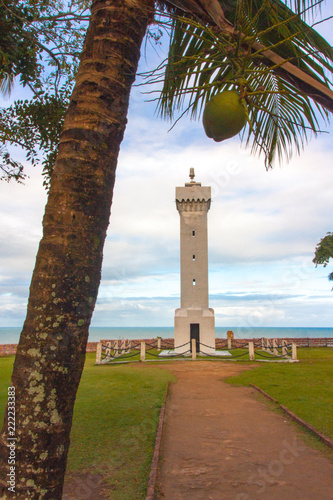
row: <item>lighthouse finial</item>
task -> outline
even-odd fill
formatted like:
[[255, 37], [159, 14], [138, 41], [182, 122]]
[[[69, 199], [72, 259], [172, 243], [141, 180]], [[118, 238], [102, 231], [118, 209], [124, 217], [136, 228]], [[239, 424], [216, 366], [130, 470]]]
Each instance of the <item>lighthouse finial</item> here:
[[194, 179], [195, 175], [194, 171], [194, 168], [190, 168], [190, 171], [189, 176], [192, 182]]

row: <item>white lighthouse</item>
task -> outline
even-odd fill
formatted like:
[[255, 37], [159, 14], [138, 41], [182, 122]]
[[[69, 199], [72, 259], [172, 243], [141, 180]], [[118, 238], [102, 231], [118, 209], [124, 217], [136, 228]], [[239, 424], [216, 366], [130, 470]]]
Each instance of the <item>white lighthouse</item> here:
[[180, 216], [180, 260], [181, 282], [181, 301], [180, 308], [175, 311], [175, 326], [174, 331], [176, 352], [184, 352], [185, 347], [180, 347], [187, 343], [186, 349], [190, 348], [188, 342], [192, 345], [191, 339], [196, 339], [197, 352], [213, 354], [215, 350], [215, 325], [214, 310], [209, 308], [208, 287], [208, 253], [207, 216], [211, 201], [211, 188], [203, 186], [199, 183], [194, 181], [194, 169], [190, 168], [190, 183], [185, 183], [185, 187], [176, 187], [176, 206]]

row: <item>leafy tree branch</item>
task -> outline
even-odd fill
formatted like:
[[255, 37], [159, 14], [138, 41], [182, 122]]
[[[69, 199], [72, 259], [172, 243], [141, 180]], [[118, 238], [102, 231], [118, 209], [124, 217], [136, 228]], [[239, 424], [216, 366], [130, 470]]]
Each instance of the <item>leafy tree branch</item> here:
[[[315, 250], [315, 256], [313, 261], [316, 265], [323, 265], [323, 267], [326, 267], [331, 259], [333, 259], [333, 232], [328, 232], [325, 237], [321, 239], [317, 246]], [[328, 279], [333, 282], [333, 271], [328, 275]]]
[[14, 159], [8, 150], [8, 146], [21, 146], [26, 153], [26, 159], [33, 165], [42, 163], [46, 186], [48, 185], [59, 140], [59, 135], [68, 103], [68, 98], [71, 93], [89, 18], [89, 3], [85, 0], [72, 0], [67, 4], [57, 0], [0, 0], [0, 91], [5, 95], [9, 95], [15, 81], [29, 88], [34, 95], [30, 101], [17, 101], [7, 108], [0, 108], [0, 137], [3, 145], [0, 152], [0, 179], [8, 181], [12, 179], [22, 182], [25, 176], [23, 165]]

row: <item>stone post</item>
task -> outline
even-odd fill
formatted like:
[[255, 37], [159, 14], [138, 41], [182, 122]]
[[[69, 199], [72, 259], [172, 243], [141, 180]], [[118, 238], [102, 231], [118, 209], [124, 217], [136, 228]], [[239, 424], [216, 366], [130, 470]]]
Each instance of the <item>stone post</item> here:
[[106, 345], [105, 356], [111, 358], [112, 356], [111, 357], [112, 352], [111, 350], [112, 344], [109, 340], [107, 343], [106, 341]]
[[253, 341], [249, 341], [248, 345], [249, 349], [249, 357], [250, 361], [254, 361], [255, 359], [254, 349], [254, 345]]
[[159, 336], [157, 339], [157, 347], [158, 351], [161, 351], [161, 339]]
[[119, 342], [117, 341], [115, 341], [114, 346], [114, 357], [118, 357], [119, 355], [119, 349], [118, 351], [119, 346]]
[[141, 361], [145, 361], [146, 346], [144, 341], [141, 342], [140, 359]]
[[263, 337], [261, 340], [261, 350], [263, 351], [267, 350], [265, 348], [265, 340]]
[[234, 339], [234, 332], [232, 331], [227, 331], [228, 347], [228, 349], [231, 349], [232, 347], [232, 343]]
[[278, 346], [277, 339], [273, 339], [273, 354], [274, 356], [278, 356], [279, 354], [278, 350]]
[[294, 341], [292, 344], [292, 360], [297, 360], [297, 345]]
[[272, 340], [271, 339], [267, 339], [267, 352], [270, 352], [268, 353], [273, 354], [272, 344]]
[[287, 356], [288, 352], [287, 344], [287, 340], [285, 339], [283, 339], [282, 342], [282, 354], [285, 358]]
[[100, 364], [101, 363], [102, 347], [102, 343], [100, 342], [97, 343], [96, 356], [96, 364]]
[[193, 338], [191, 341], [192, 349], [192, 360], [196, 360], [196, 353], [197, 355], [196, 348], [196, 339]]

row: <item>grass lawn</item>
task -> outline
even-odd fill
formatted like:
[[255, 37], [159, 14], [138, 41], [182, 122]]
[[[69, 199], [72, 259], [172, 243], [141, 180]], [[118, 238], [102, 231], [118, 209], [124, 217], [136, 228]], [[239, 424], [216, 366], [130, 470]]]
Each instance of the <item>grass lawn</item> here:
[[[112, 491], [110, 499], [118, 500], [139, 500], [145, 497], [160, 410], [167, 382], [175, 379], [169, 370], [159, 369], [158, 365], [149, 366], [138, 363], [113, 366], [95, 366], [95, 353], [87, 354], [86, 362], [76, 400], [71, 437], [71, 445], [68, 458], [67, 472], [73, 474], [84, 471], [101, 476], [107, 475], [107, 485]], [[14, 356], [0, 358], [0, 411], [2, 420], [7, 394]]]
[[7, 403], [8, 393], [7, 391], [10, 384], [10, 380], [14, 361], [14, 356], [7, 356], [5, 357], [0, 357], [0, 427], [2, 427], [4, 415], [5, 407]]
[[267, 363], [256, 363], [257, 369], [247, 371], [239, 376], [228, 378], [227, 382], [237, 385], [247, 385], [253, 383], [275, 398], [281, 404], [285, 406], [328, 437], [333, 438], [333, 350], [329, 348], [298, 348], [298, 355], [299, 363], [291, 364]]

